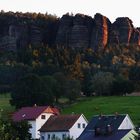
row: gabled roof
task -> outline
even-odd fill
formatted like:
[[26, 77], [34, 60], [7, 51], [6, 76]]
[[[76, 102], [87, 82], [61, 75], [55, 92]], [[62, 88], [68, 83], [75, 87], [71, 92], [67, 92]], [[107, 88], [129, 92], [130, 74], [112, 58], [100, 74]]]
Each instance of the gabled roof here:
[[116, 132], [116, 133], [111, 134], [113, 135], [107, 135], [95, 136], [95, 131], [87, 131], [86, 133], [82, 133], [82, 135], [76, 140], [120, 140], [132, 130], [119, 130], [117, 131]]
[[28, 120], [34, 120], [42, 113], [46, 113], [59, 114], [59, 112], [57, 108], [53, 108], [49, 106], [35, 106], [33, 107], [24, 107], [22, 108], [18, 111], [14, 113], [12, 117], [13, 121], [17, 121]]
[[118, 129], [121, 124], [125, 118], [126, 116], [126, 114], [120, 114], [122, 115], [119, 114], [117, 115], [108, 115], [94, 116], [90, 122], [89, 123], [87, 127], [87, 129], [92, 130], [98, 127], [101, 128], [105, 128], [108, 126], [106, 125], [111, 125], [111, 128], [114, 130]]
[[[128, 133], [128, 130], [118, 130], [119, 127], [127, 115], [126, 114], [122, 115], [124, 114], [120, 115], [106, 115], [94, 116], [87, 126], [85, 130], [83, 132], [78, 139], [79, 140], [87, 140], [85, 139], [92, 140], [119, 140], [119, 136], [120, 137], [124, 137], [124, 135]], [[97, 137], [96, 133], [97, 129], [100, 134]], [[108, 132], [111, 131], [111, 133]], [[109, 130], [108, 128], [109, 126]], [[116, 139], [117, 137], [118, 139]]]
[[75, 123], [79, 118], [81, 115], [76, 115], [72, 114], [74, 115], [65, 115], [51, 116], [41, 128], [39, 131], [44, 132], [53, 132], [64, 131], [68, 131]]

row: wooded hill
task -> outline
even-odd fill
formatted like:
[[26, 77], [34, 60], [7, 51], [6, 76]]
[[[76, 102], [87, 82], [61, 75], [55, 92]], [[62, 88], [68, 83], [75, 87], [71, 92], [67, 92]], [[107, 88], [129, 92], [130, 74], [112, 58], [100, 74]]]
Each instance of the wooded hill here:
[[60, 18], [56, 17], [55, 15], [36, 13], [19, 13], [7, 12], [1, 11], [0, 16], [0, 77], [0, 88], [2, 92], [9, 91], [11, 86], [14, 82], [22, 77], [28, 73], [32, 73], [36, 74], [40, 76], [47, 75], [52, 75], [58, 72], [63, 73], [68, 79], [72, 79], [79, 80], [82, 85], [83, 92], [88, 86], [91, 82], [92, 77], [99, 72], [110, 72], [115, 79], [121, 75], [124, 79], [134, 83], [135, 90], [139, 90], [140, 72], [140, 33], [139, 28], [135, 28], [132, 23], [130, 19], [126, 17], [117, 18], [115, 22], [112, 24], [108, 18], [100, 14], [96, 14], [93, 18], [89, 16], [81, 14], [71, 15], [67, 13]]

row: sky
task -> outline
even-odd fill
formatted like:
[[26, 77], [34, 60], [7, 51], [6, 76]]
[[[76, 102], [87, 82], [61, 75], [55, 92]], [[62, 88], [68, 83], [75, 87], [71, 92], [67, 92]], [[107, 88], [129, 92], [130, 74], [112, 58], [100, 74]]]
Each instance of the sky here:
[[80, 13], [88, 15], [94, 17], [94, 16], [96, 13], [100, 13], [105, 16], [109, 18], [111, 22], [114, 22], [117, 17], [128, 17], [133, 21], [133, 25], [136, 27], [140, 27], [140, 10], [139, 6], [140, 0], [0, 0], [0, 10], [4, 10], [5, 12], [10, 11], [17, 12], [15, 11], [24, 12], [30, 12], [45, 13], [54, 14], [60, 17], [68, 12], [73, 14]]

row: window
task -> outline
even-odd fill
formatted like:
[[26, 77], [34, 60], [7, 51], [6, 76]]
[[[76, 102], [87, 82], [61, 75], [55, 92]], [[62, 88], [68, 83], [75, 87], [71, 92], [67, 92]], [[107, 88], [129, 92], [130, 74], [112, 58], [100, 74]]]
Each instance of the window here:
[[82, 124], [83, 128], [85, 128], [85, 123]]
[[52, 135], [52, 140], [55, 140], [55, 134]]
[[48, 140], [50, 140], [50, 134], [48, 134]]
[[63, 140], [66, 138], [66, 134], [63, 134], [62, 137]]
[[45, 140], [45, 137], [43, 136], [41, 136], [41, 140]]
[[46, 119], [46, 116], [45, 115], [41, 115], [41, 119]]
[[80, 122], [79, 124], [78, 122], [78, 128], [82, 127], [81, 126]]

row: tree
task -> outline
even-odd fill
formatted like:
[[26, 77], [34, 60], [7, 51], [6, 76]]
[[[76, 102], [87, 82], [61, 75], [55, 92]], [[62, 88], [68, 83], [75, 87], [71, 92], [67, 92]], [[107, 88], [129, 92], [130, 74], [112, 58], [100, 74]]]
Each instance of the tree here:
[[92, 82], [91, 78], [92, 78], [90, 69], [86, 68], [86, 70], [85, 68], [83, 72], [84, 76], [82, 82], [82, 91], [86, 96], [90, 96], [93, 91], [92, 87], [92, 83], [91, 80]]
[[134, 91], [134, 87], [133, 83], [129, 80], [125, 78], [121, 75], [117, 76], [113, 82], [112, 91], [112, 95], [123, 95], [127, 93], [132, 93]]
[[47, 89], [46, 88], [43, 80], [38, 76], [34, 74], [30, 74], [26, 76], [17, 81], [15, 85], [13, 86], [13, 90], [11, 96], [11, 102], [10, 100], [11, 105], [15, 105], [17, 109], [18, 108], [25, 106], [33, 106], [34, 104], [41, 105], [49, 105], [53, 103], [53, 98], [50, 94], [49, 90]]
[[140, 66], [134, 66], [130, 68], [129, 75], [129, 80], [133, 81], [134, 85], [135, 85], [135, 89], [139, 91], [140, 89]]
[[43, 91], [44, 91], [49, 94], [48, 95], [48, 96], [52, 103], [53, 103], [55, 97], [55, 99], [56, 103], [57, 101], [59, 96], [57, 94], [58, 83], [57, 82], [53, 77], [54, 76], [44, 76], [42, 77]]
[[77, 80], [69, 79], [66, 81], [65, 92], [65, 96], [71, 101], [75, 100], [80, 94], [81, 90], [81, 86], [79, 81]]
[[31, 133], [30, 135], [29, 130], [31, 127], [26, 121], [18, 122], [14, 122], [11, 120], [4, 120], [1, 115], [0, 120], [0, 139], [3, 140], [31, 140]]
[[65, 88], [66, 78], [64, 74], [60, 72], [57, 72], [56, 74], [55, 72], [53, 76], [54, 78], [57, 82], [56, 91], [55, 90], [56, 103], [59, 97], [60, 99], [60, 97], [65, 95]]
[[110, 95], [111, 93], [111, 87], [113, 83], [114, 79], [113, 74], [109, 72], [99, 72], [95, 74], [92, 79], [92, 88], [96, 94], [100, 96], [103, 95]]

